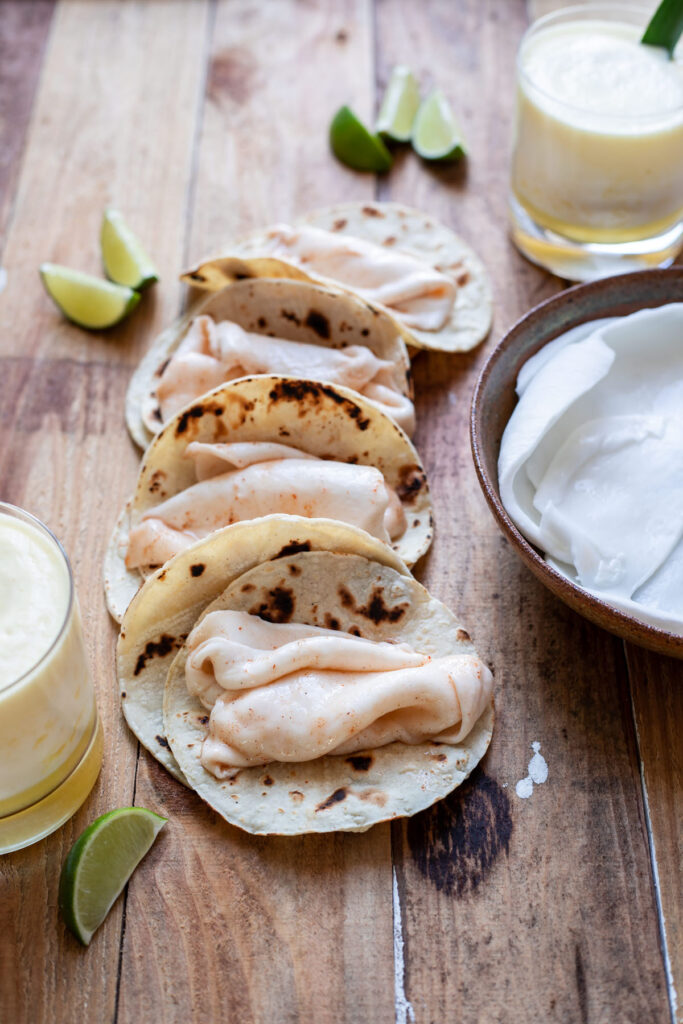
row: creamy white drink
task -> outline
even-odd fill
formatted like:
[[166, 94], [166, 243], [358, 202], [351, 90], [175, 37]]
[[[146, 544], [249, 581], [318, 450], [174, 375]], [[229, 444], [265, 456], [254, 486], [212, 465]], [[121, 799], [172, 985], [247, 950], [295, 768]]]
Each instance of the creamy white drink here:
[[[671, 60], [664, 49], [641, 44], [642, 27], [625, 8], [622, 21], [617, 8], [610, 17], [590, 13], [590, 8], [575, 8], [541, 20], [525, 37], [519, 50], [517, 112], [511, 183], [513, 203], [517, 203], [539, 229], [579, 243], [623, 244], [658, 238], [675, 229], [683, 219], [683, 56]], [[543, 244], [531, 256], [543, 263]]]
[[50, 533], [29, 516], [8, 506], [0, 506], [0, 852], [16, 848], [52, 831], [80, 805], [94, 783], [102, 759], [94, 693], [85, 654], [79, 613], [66, 556]]

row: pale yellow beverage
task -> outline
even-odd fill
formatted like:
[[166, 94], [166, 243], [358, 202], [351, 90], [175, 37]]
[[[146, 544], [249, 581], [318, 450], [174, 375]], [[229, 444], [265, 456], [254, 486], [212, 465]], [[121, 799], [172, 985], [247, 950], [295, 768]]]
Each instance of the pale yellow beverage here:
[[513, 237], [525, 255], [565, 276], [584, 279], [616, 271], [670, 263], [683, 243], [683, 58], [670, 59], [667, 51], [639, 43], [649, 11], [625, 7], [593, 5], [566, 9], [537, 21], [522, 40], [518, 57], [517, 112], [511, 175], [511, 208]]
[[80, 616], [69, 563], [61, 546], [49, 531], [33, 517], [19, 509], [0, 503], [0, 854], [25, 846], [56, 830], [82, 804], [97, 779], [102, 759], [102, 737], [83, 640]]

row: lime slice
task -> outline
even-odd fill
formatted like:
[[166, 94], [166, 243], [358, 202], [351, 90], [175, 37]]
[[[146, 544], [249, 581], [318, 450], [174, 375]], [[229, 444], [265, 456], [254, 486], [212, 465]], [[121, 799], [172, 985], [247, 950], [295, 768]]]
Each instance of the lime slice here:
[[407, 142], [411, 139], [413, 123], [420, 104], [419, 84], [410, 69], [404, 66], [398, 66], [393, 69], [390, 80], [383, 98], [376, 124], [376, 131], [383, 137], [400, 142]]
[[128, 287], [112, 283], [66, 267], [49, 263], [43, 263], [40, 268], [41, 278], [48, 293], [64, 315], [79, 326], [89, 329], [103, 329], [114, 325], [119, 322], [133, 310], [139, 301], [139, 293]]
[[151, 811], [138, 807], [127, 807], [108, 812], [96, 819], [82, 834], [71, 849], [62, 870], [59, 889], [59, 906], [67, 926], [84, 945], [88, 945], [95, 931], [102, 922], [138, 864], [148, 851], [167, 820]]
[[158, 274], [154, 265], [137, 238], [128, 226], [119, 212], [108, 208], [104, 214], [100, 236], [101, 247], [104, 265], [107, 276], [116, 283], [140, 290], [159, 280]]
[[460, 159], [466, 152], [459, 126], [445, 97], [440, 90], [433, 90], [420, 106], [413, 125], [412, 144], [416, 152], [426, 160], [444, 161]]
[[330, 126], [330, 142], [332, 150], [338, 159], [355, 170], [375, 172], [379, 173], [389, 170], [393, 161], [391, 155], [382, 141], [377, 135], [373, 135], [347, 106], [342, 106], [333, 119]]

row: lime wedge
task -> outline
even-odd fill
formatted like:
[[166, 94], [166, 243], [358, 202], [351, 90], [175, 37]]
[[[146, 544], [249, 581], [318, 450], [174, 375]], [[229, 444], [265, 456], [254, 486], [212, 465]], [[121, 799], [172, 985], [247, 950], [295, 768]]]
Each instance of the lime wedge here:
[[383, 137], [399, 142], [407, 142], [411, 139], [413, 123], [420, 104], [419, 84], [410, 69], [404, 66], [397, 66], [393, 70], [383, 98], [376, 124], [376, 131]]
[[139, 293], [128, 287], [112, 283], [66, 267], [49, 263], [43, 263], [40, 268], [41, 277], [47, 292], [64, 315], [79, 326], [89, 329], [103, 329], [117, 324], [133, 310], [139, 301]]
[[382, 141], [378, 136], [371, 133], [347, 106], [342, 106], [333, 119], [330, 126], [330, 143], [335, 156], [343, 163], [356, 170], [380, 173], [389, 170], [393, 162], [391, 155]]
[[416, 152], [424, 159], [438, 161], [456, 160], [465, 155], [465, 148], [460, 129], [447, 100], [440, 90], [434, 90], [426, 98], [420, 106], [413, 125], [412, 144]]
[[100, 236], [101, 247], [104, 265], [107, 276], [116, 283], [140, 290], [159, 280], [158, 274], [151, 260], [136, 237], [128, 226], [119, 212], [108, 208], [104, 214]]
[[103, 921], [136, 867], [147, 852], [167, 820], [151, 811], [137, 807], [127, 807], [108, 812], [96, 819], [82, 834], [71, 849], [62, 870], [59, 889], [59, 906], [67, 926], [84, 945], [88, 945], [95, 931]]

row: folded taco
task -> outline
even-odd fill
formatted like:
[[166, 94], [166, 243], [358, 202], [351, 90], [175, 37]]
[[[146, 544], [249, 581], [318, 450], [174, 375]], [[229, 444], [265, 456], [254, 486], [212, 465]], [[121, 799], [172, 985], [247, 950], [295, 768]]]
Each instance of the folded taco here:
[[118, 620], [145, 576], [191, 544], [223, 526], [277, 512], [343, 521], [362, 529], [394, 548], [405, 563], [412, 565], [426, 552], [432, 537], [432, 513], [426, 477], [415, 448], [403, 432], [377, 406], [348, 389], [288, 377], [262, 376], [241, 379], [213, 390], [182, 411], [161, 430], [145, 454], [135, 493], [116, 529], [107, 553], [105, 580], [108, 606]]
[[[417, 583], [387, 547], [347, 525], [277, 516], [228, 527], [173, 559], [163, 571], [147, 581], [125, 616], [117, 653], [125, 716], [144, 744], [225, 818], [250, 832], [292, 834], [311, 831], [362, 830], [377, 822], [419, 811], [451, 791], [470, 773], [489, 745], [493, 718], [491, 673], [477, 656], [469, 637], [449, 610]], [[197, 563], [205, 567], [200, 575], [190, 572]]]
[[469, 350], [482, 341], [490, 329], [492, 309], [491, 287], [485, 268], [471, 248], [449, 228], [420, 211], [394, 203], [348, 203], [313, 212], [294, 224], [277, 224], [231, 246], [215, 258], [205, 260], [183, 275], [183, 280], [199, 288], [217, 290], [234, 281], [252, 277], [282, 277], [336, 284], [360, 296], [374, 307], [388, 311], [402, 327], [409, 345], [454, 352]]
[[126, 418], [132, 438], [144, 448], [164, 424], [190, 402], [221, 384], [247, 375], [276, 374], [307, 378], [354, 389], [379, 406], [411, 436], [415, 425], [407, 353], [398, 325], [386, 312], [375, 310], [350, 293], [304, 281], [261, 279], [238, 281], [234, 286], [204, 297], [193, 309], [159, 336], [132, 377], [126, 398]]

